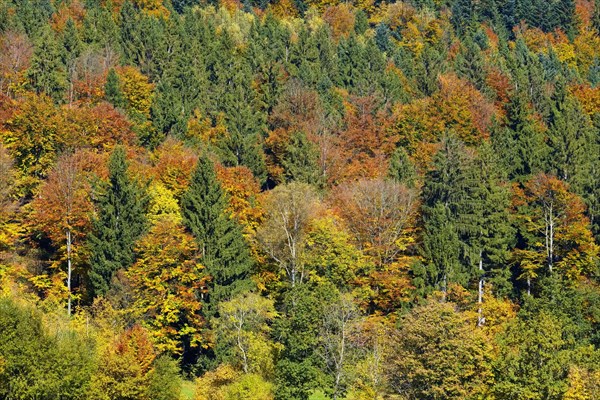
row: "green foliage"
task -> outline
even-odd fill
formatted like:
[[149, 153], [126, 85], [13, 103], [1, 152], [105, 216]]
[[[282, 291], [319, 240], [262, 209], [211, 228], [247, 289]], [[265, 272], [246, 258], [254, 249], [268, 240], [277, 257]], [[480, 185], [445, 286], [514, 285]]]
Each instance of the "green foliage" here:
[[94, 294], [98, 296], [106, 294], [110, 287], [112, 278], [116, 271], [129, 268], [135, 260], [134, 245], [135, 241], [142, 235], [146, 228], [146, 220], [145, 213], [147, 205], [147, 198], [142, 188], [127, 175], [128, 165], [124, 148], [118, 146], [111, 155], [109, 162], [109, 178], [107, 183], [100, 184], [97, 203], [97, 215], [93, 220], [93, 231], [87, 236], [91, 254], [90, 260], [91, 268], [89, 276]]
[[214, 316], [217, 312], [218, 304], [224, 300], [248, 290], [253, 286], [249, 278], [253, 265], [249, 249], [239, 225], [232, 219], [227, 210], [227, 200], [217, 179], [213, 164], [205, 155], [198, 160], [197, 166], [192, 175], [190, 185], [181, 200], [181, 210], [184, 224], [196, 238], [206, 272], [210, 278], [208, 285], [209, 291], [205, 312], [206, 316]]
[[396, 388], [397, 394], [404, 394], [411, 398], [464, 399], [475, 399], [488, 397], [490, 385], [493, 381], [491, 346], [483, 335], [474, 326], [467, 316], [457, 311], [454, 304], [446, 302], [440, 303], [430, 298], [427, 304], [416, 308], [401, 321], [399, 330], [394, 337], [395, 351], [388, 353], [389, 373], [392, 387]]
[[36, 47], [27, 74], [31, 88], [35, 90], [38, 94], [46, 94], [58, 103], [63, 99], [67, 85], [67, 74], [66, 67], [61, 58], [61, 49], [54, 33], [49, 26], [45, 26], [42, 31], [36, 43]]
[[9, 399], [52, 398], [77, 399], [86, 399], [94, 364], [94, 355], [95, 351], [92, 341], [77, 337], [73, 332], [65, 331], [60, 336], [50, 332], [43, 326], [41, 313], [30, 306], [20, 304], [6, 298], [0, 298], [0, 323], [3, 328], [0, 333], [0, 396]]
[[125, 100], [122, 92], [120, 88], [120, 83], [119, 78], [115, 70], [111, 68], [108, 73], [105, 86], [104, 88], [105, 98], [107, 101], [117, 108], [123, 108], [125, 105]]

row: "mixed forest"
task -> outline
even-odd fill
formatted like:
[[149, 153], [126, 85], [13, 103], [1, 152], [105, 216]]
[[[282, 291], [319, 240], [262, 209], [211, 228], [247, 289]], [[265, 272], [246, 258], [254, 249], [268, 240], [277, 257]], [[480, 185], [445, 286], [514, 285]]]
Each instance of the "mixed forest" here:
[[0, 398], [10, 400], [82, 399], [103, 400], [359, 400], [405, 399], [600, 400], [600, 0], [353, 0], [0, 0]]

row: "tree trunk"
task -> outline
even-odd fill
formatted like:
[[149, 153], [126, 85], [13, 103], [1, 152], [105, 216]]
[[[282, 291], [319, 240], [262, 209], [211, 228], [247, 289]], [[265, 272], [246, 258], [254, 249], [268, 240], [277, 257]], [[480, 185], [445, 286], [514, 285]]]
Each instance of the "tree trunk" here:
[[72, 240], [72, 236], [69, 228], [66, 233], [67, 241], [67, 261], [68, 269], [67, 274], [68, 274], [67, 278], [68, 296], [68, 315], [71, 316], [72, 302], [71, 286], [72, 270], [71, 250]]
[[484, 284], [483, 265], [482, 252], [480, 249], [479, 256], [479, 267], [480, 275], [478, 287], [478, 321], [477, 326], [482, 327], [485, 321], [482, 314], [482, 306], [484, 290]]

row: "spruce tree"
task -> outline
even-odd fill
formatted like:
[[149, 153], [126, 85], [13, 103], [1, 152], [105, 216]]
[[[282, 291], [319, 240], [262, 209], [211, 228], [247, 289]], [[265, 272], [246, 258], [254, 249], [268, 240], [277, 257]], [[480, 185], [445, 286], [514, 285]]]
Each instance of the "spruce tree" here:
[[543, 132], [538, 122], [534, 119], [524, 92], [520, 91], [512, 95], [508, 106], [506, 126], [502, 127], [497, 126], [493, 129], [491, 137], [494, 149], [503, 161], [504, 168], [508, 173], [508, 177], [512, 180], [517, 180], [521, 181], [543, 169], [548, 155], [548, 149]]
[[592, 122], [582, 109], [577, 99], [565, 95], [557, 98], [551, 112], [548, 133], [550, 149], [548, 164], [552, 173], [561, 179], [571, 184], [573, 189], [580, 194], [585, 194], [581, 191], [591, 172], [591, 164], [593, 159], [594, 132]]
[[415, 186], [417, 175], [414, 165], [403, 147], [398, 147], [392, 155], [388, 171], [388, 176], [389, 178], [405, 185], [410, 188], [414, 188]]
[[115, 107], [117, 108], [121, 108], [125, 107], [125, 99], [121, 90], [120, 85], [119, 78], [115, 70], [112, 67], [107, 74], [107, 80], [104, 89], [105, 95], [105, 99]]
[[443, 139], [441, 148], [436, 155], [434, 161], [434, 169], [427, 174], [423, 191], [423, 248], [424, 256], [428, 260], [426, 284], [446, 292], [449, 283], [453, 282], [466, 285], [472, 271], [468, 271], [460, 264], [461, 246], [459, 234], [459, 223], [463, 223], [459, 214], [461, 201], [466, 193], [466, 176], [463, 171], [468, 167], [468, 161], [464, 146], [458, 139], [451, 135]]
[[318, 152], [314, 145], [307, 138], [303, 132], [296, 132], [292, 134], [291, 140], [286, 149], [285, 155], [282, 161], [282, 165], [284, 169], [284, 174], [287, 182], [293, 181], [306, 183], [321, 187], [324, 182], [318, 163]]
[[67, 86], [67, 74], [66, 67], [62, 60], [62, 56], [60, 46], [53, 32], [49, 26], [45, 26], [41, 31], [41, 35], [35, 43], [35, 49], [31, 61], [31, 65], [27, 72], [27, 76], [30, 86], [38, 93], [43, 93], [49, 96], [57, 102], [62, 100]]
[[109, 177], [108, 182], [100, 187], [97, 203], [97, 213], [93, 221], [93, 230], [88, 236], [88, 241], [91, 254], [90, 258], [91, 268], [89, 276], [92, 286], [93, 294], [97, 296], [105, 294], [109, 289], [112, 277], [117, 270], [127, 268], [135, 261], [134, 244], [146, 229], [146, 220], [145, 213], [147, 205], [147, 197], [143, 190], [127, 176], [128, 165], [124, 147], [116, 147], [110, 157], [109, 164]]
[[249, 248], [242, 234], [241, 228], [232, 218], [227, 209], [227, 199], [217, 179], [213, 164], [207, 157], [203, 156], [199, 160], [191, 179], [190, 186], [181, 199], [181, 208], [184, 223], [197, 240], [202, 257], [201, 261], [210, 277], [205, 315], [210, 317], [216, 315], [218, 303], [252, 288], [250, 277], [253, 264]]
[[[484, 144], [479, 148], [479, 152], [475, 158], [464, 171], [466, 186], [464, 196], [459, 200], [457, 208], [457, 221], [459, 234], [462, 244], [461, 261], [470, 274], [470, 278], [478, 278], [480, 305], [485, 290], [484, 283], [491, 280], [496, 295], [509, 295], [512, 289], [510, 278], [510, 270], [506, 267], [512, 240], [514, 233], [509, 219], [510, 193], [507, 187], [503, 184], [505, 177], [498, 163], [497, 157], [489, 144]], [[480, 324], [484, 323], [480, 307]]]
[[429, 263], [426, 267], [426, 285], [440, 290], [445, 294], [448, 288], [448, 284], [452, 282], [458, 282], [464, 284], [466, 280], [462, 274], [459, 260], [460, 248], [459, 236], [450, 211], [443, 203], [437, 202], [433, 207], [428, 208], [423, 218], [424, 220], [423, 248], [424, 254]]

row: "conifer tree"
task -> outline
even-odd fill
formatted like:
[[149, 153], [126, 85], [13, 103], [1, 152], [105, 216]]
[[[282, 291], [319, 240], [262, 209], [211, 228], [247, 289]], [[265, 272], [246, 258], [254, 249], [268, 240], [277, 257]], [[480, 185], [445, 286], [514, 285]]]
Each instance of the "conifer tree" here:
[[551, 171], [559, 178], [571, 184], [572, 188], [580, 193], [591, 173], [591, 165], [594, 155], [593, 148], [594, 143], [592, 123], [589, 118], [583, 111], [578, 101], [569, 95], [562, 98], [558, 98], [552, 108], [548, 133], [550, 152], [548, 162]]
[[509, 217], [510, 193], [503, 183], [502, 169], [498, 167], [497, 159], [489, 145], [485, 144], [479, 148], [478, 154], [465, 171], [466, 179], [466, 189], [457, 207], [458, 229], [462, 245], [461, 260], [466, 269], [470, 272], [470, 277], [478, 277], [479, 326], [484, 324], [484, 317], [481, 306], [485, 290], [485, 283], [491, 280], [496, 295], [509, 295], [512, 288], [510, 282], [510, 271], [506, 267], [512, 240], [514, 234]]
[[405, 185], [410, 188], [414, 188], [415, 186], [417, 176], [415, 168], [406, 151], [403, 147], [398, 147], [392, 155], [388, 171], [388, 177], [396, 181]]
[[88, 237], [91, 256], [91, 268], [89, 277], [92, 285], [93, 292], [96, 296], [105, 294], [109, 289], [111, 280], [115, 272], [120, 269], [126, 269], [135, 261], [134, 244], [146, 229], [146, 219], [145, 214], [147, 203], [147, 198], [141, 187], [127, 176], [128, 165], [124, 147], [116, 147], [109, 160], [109, 176], [108, 183], [101, 186], [97, 204], [97, 215], [93, 222], [93, 229]]
[[430, 264], [427, 268], [428, 272], [428, 284], [442, 290], [445, 294], [449, 283], [453, 282], [465, 285], [468, 281], [469, 276], [460, 264], [461, 244], [459, 240], [460, 207], [461, 200], [466, 194], [466, 177], [463, 171], [467, 168], [467, 159], [463, 144], [453, 136], [447, 136], [442, 142], [442, 146], [434, 160], [434, 168], [426, 177], [423, 192], [423, 220], [424, 224], [423, 243], [423, 251]]
[[192, 175], [189, 188], [182, 198], [181, 202], [182, 214], [184, 223], [197, 240], [201, 256], [200, 262], [206, 267], [206, 272], [210, 276], [207, 306], [205, 310], [205, 315], [214, 317], [219, 303], [252, 288], [252, 284], [249, 278], [253, 265], [249, 248], [237, 223], [232, 219], [227, 210], [227, 199], [217, 179], [213, 164], [207, 157], [203, 155], [199, 160], [196, 168]]
[[497, 127], [492, 134], [492, 141], [495, 151], [501, 158], [504, 168], [508, 173], [508, 177], [512, 180], [522, 180], [542, 170], [545, 165], [548, 153], [548, 149], [543, 132], [539, 124], [533, 117], [524, 92], [520, 91], [512, 95], [508, 106], [506, 127]]
[[119, 78], [115, 70], [112, 68], [108, 71], [106, 83], [104, 89], [105, 95], [105, 99], [110, 103], [117, 108], [121, 108], [125, 107], [125, 99], [121, 90], [120, 85]]
[[286, 149], [285, 156], [282, 161], [282, 165], [285, 171], [284, 174], [288, 182], [294, 181], [312, 184], [320, 187], [323, 183], [323, 178], [318, 165], [318, 153], [315, 147], [307, 138], [303, 132], [295, 132], [292, 136], [289, 144]]
[[61, 50], [54, 34], [49, 26], [45, 26], [42, 31], [40, 36], [35, 44], [35, 49], [31, 61], [31, 65], [27, 73], [27, 77], [32, 88], [39, 93], [43, 93], [49, 96], [57, 102], [63, 99], [64, 93], [67, 86], [67, 76], [66, 67], [62, 61]]

